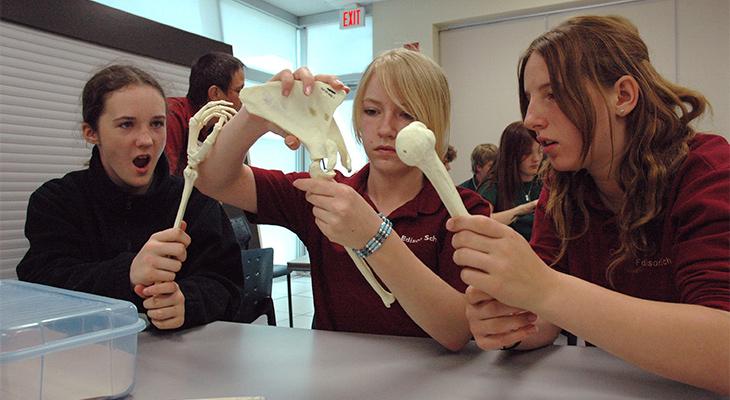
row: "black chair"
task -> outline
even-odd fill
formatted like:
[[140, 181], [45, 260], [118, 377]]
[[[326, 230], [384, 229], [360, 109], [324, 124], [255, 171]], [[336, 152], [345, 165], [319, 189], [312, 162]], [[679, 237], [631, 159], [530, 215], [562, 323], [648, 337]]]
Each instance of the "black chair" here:
[[271, 297], [273, 266], [273, 248], [264, 248], [262, 249], [253, 249], [241, 250], [244, 278], [244, 290], [242, 302], [238, 320], [246, 323], [250, 323], [256, 320], [260, 315], [266, 315], [268, 325], [276, 326], [276, 321], [274, 305]]
[[246, 218], [245, 215], [242, 214], [237, 216], [228, 218], [233, 229], [235, 238], [238, 243], [242, 251], [248, 249], [252, 238], [252, 231]]
[[[250, 323], [262, 315], [266, 315], [268, 325], [276, 326], [275, 311], [271, 295], [274, 270], [273, 261], [273, 248], [260, 249], [256, 226], [250, 224], [243, 213], [236, 209], [230, 207], [226, 210], [237, 241], [241, 250], [241, 255], [244, 278], [244, 290], [241, 307], [236, 321]], [[257, 248], [250, 248], [253, 244]]]

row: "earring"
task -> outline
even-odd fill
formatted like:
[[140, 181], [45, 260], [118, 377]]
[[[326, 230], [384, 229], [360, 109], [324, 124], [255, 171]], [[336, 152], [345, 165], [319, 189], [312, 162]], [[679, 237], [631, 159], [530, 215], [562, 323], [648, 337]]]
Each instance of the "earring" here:
[[625, 112], [623, 108], [621, 109], [619, 109], [619, 115], [623, 116], [624, 112]]

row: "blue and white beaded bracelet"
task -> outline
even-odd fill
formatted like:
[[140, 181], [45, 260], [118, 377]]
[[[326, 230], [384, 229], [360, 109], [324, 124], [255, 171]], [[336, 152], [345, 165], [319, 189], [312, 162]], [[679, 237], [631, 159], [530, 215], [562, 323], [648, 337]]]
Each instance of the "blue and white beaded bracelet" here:
[[380, 248], [389, 235], [392, 233], [392, 222], [384, 215], [378, 212], [378, 216], [383, 220], [377, 232], [374, 237], [369, 240], [363, 248], [359, 249], [353, 249], [356, 255], [362, 258], [367, 258]]

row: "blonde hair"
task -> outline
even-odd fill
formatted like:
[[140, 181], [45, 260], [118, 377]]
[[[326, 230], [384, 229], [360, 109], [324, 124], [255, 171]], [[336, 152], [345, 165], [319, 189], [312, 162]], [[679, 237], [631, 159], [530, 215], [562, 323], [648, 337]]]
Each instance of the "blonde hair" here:
[[431, 59], [418, 52], [401, 48], [397, 48], [385, 52], [376, 57], [369, 65], [362, 76], [353, 105], [353, 123], [357, 136], [361, 139], [361, 111], [366, 89], [373, 78], [377, 77], [391, 100], [401, 109], [426, 125], [434, 134], [436, 138], [435, 150], [441, 160], [446, 152], [449, 140], [448, 128], [450, 123], [450, 93], [446, 77], [442, 69]]
[[[533, 41], [520, 60], [518, 73], [520, 105], [524, 119], [529, 103], [524, 90], [525, 64], [534, 52], [543, 57], [547, 65], [552, 92], [560, 109], [581, 133], [583, 142], [581, 156], [584, 161], [587, 156], [595, 134], [596, 115], [595, 107], [609, 107], [604, 98], [604, 104], [593, 104], [584, 100], [589, 98], [588, 87], [609, 88], [622, 76], [631, 76], [638, 82], [639, 96], [636, 106], [626, 118], [626, 149], [620, 164], [611, 168], [617, 168], [618, 183], [625, 194], [618, 213], [619, 242], [606, 273], [607, 279], [612, 286], [615, 267], [632, 258], [651, 255], [657, 250], [651, 240], [650, 228], [664, 213], [663, 205], [668, 195], [673, 176], [688, 153], [688, 142], [695, 134], [689, 123], [704, 112], [707, 102], [701, 94], [668, 81], [659, 74], [650, 63], [648, 50], [636, 27], [624, 17], [581, 16], [569, 19]], [[553, 219], [561, 244], [555, 265], [566, 255], [568, 244], [588, 231], [589, 219], [585, 201], [587, 193], [596, 189], [592, 179], [585, 170], [574, 172], [557, 172], [549, 165], [546, 170], [550, 193], [545, 212]]]

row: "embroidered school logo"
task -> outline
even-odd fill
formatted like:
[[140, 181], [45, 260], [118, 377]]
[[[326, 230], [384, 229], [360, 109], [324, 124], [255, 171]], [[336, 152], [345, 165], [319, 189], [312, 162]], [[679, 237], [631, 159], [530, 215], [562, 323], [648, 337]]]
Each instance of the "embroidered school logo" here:
[[656, 259], [635, 259], [635, 267], [663, 267], [667, 266], [672, 265], [672, 259], [668, 257], [664, 257]]
[[401, 236], [401, 240], [405, 243], [411, 243], [413, 244], [418, 243], [424, 241], [433, 242], [437, 242], [436, 236], [434, 235], [429, 235], [427, 234], [422, 237], [418, 238], [414, 238], [404, 235]]

